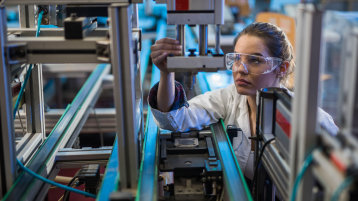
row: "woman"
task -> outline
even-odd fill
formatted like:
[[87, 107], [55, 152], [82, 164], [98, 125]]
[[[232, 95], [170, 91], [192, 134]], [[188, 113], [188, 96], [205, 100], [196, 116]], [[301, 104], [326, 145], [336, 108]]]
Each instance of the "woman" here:
[[[234, 53], [226, 54], [226, 66], [233, 71], [234, 83], [226, 88], [213, 91], [197, 96], [186, 102], [184, 92], [182, 86], [178, 83], [174, 81], [174, 73], [169, 73], [166, 66], [166, 58], [168, 54], [181, 55], [181, 47], [178, 41], [172, 39], [166, 38], [159, 40], [152, 46], [151, 58], [161, 72], [160, 82], [151, 90], [149, 97], [149, 103], [157, 123], [162, 128], [177, 131], [183, 131], [191, 129], [199, 129], [223, 119], [226, 125], [235, 125], [243, 130], [244, 136], [240, 136], [233, 139], [233, 148], [237, 157], [240, 167], [244, 171], [244, 175], [250, 179], [253, 177], [254, 153], [254, 147], [248, 137], [255, 135], [256, 121], [256, 91], [262, 88], [271, 87], [282, 87], [288, 76], [294, 67], [293, 54], [293, 49], [284, 32], [274, 25], [267, 23], [253, 23], [245, 28], [234, 40]], [[319, 116], [323, 116], [327, 124], [334, 124], [331, 117], [323, 111]]]

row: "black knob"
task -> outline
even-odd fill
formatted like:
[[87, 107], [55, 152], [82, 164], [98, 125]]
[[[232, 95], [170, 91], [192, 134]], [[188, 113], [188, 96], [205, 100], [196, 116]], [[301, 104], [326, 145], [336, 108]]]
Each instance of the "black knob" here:
[[197, 56], [195, 55], [196, 49], [197, 48], [190, 48], [188, 49], [190, 53], [189, 56]]

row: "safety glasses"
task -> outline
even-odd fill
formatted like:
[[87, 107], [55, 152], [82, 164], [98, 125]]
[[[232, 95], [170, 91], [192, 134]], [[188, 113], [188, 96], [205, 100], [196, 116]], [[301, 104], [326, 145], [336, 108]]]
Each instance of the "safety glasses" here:
[[282, 59], [274, 57], [266, 57], [260, 56], [241, 53], [228, 53], [227, 52], [225, 60], [227, 70], [232, 70], [232, 72], [236, 72], [239, 71], [240, 66], [243, 66], [243, 70], [248, 74], [257, 74], [255, 75], [265, 74], [269, 73], [276, 69], [282, 62]]

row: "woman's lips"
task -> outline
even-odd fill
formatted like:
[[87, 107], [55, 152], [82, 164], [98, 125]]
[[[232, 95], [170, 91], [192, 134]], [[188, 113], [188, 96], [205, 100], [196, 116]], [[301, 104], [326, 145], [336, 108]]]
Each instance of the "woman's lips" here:
[[243, 79], [237, 79], [236, 82], [237, 85], [242, 86], [246, 86], [251, 84], [251, 83]]

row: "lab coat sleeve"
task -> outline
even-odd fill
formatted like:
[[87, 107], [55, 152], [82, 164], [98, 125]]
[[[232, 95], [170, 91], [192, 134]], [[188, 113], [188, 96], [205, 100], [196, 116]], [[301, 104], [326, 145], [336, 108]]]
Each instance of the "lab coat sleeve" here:
[[[324, 111], [322, 108], [318, 107], [317, 114], [317, 118], [319, 123], [321, 127], [328, 131], [330, 134], [335, 135], [337, 134], [339, 129], [336, 125], [331, 115]], [[287, 91], [292, 97], [294, 94], [294, 93], [286, 88], [282, 86], [280, 87], [287, 89]]]
[[[178, 100], [181, 99], [186, 98], [184, 91], [182, 87], [176, 87], [176, 91], [175, 100], [171, 110], [168, 112], [163, 112], [159, 111], [156, 107], [156, 102], [152, 101], [154, 100], [153, 96], [156, 96], [156, 93], [158, 85], [152, 88], [148, 98], [148, 102], [151, 108], [152, 113], [154, 117], [155, 121], [160, 128], [173, 131], [177, 131], [181, 132], [189, 130], [199, 130], [213, 123], [217, 122], [220, 118], [224, 118], [227, 108], [224, 100], [227, 100], [230, 96], [230, 91], [226, 89], [221, 89], [213, 91], [194, 97], [190, 101], [186, 102], [186, 100]], [[179, 102], [179, 107], [175, 104]], [[182, 92], [185, 95], [181, 95]]]
[[330, 134], [335, 135], [337, 134], [339, 129], [338, 128], [334, 122], [333, 118], [326, 112], [323, 109], [319, 108], [318, 109], [318, 119], [321, 126], [323, 128], [329, 132]]

